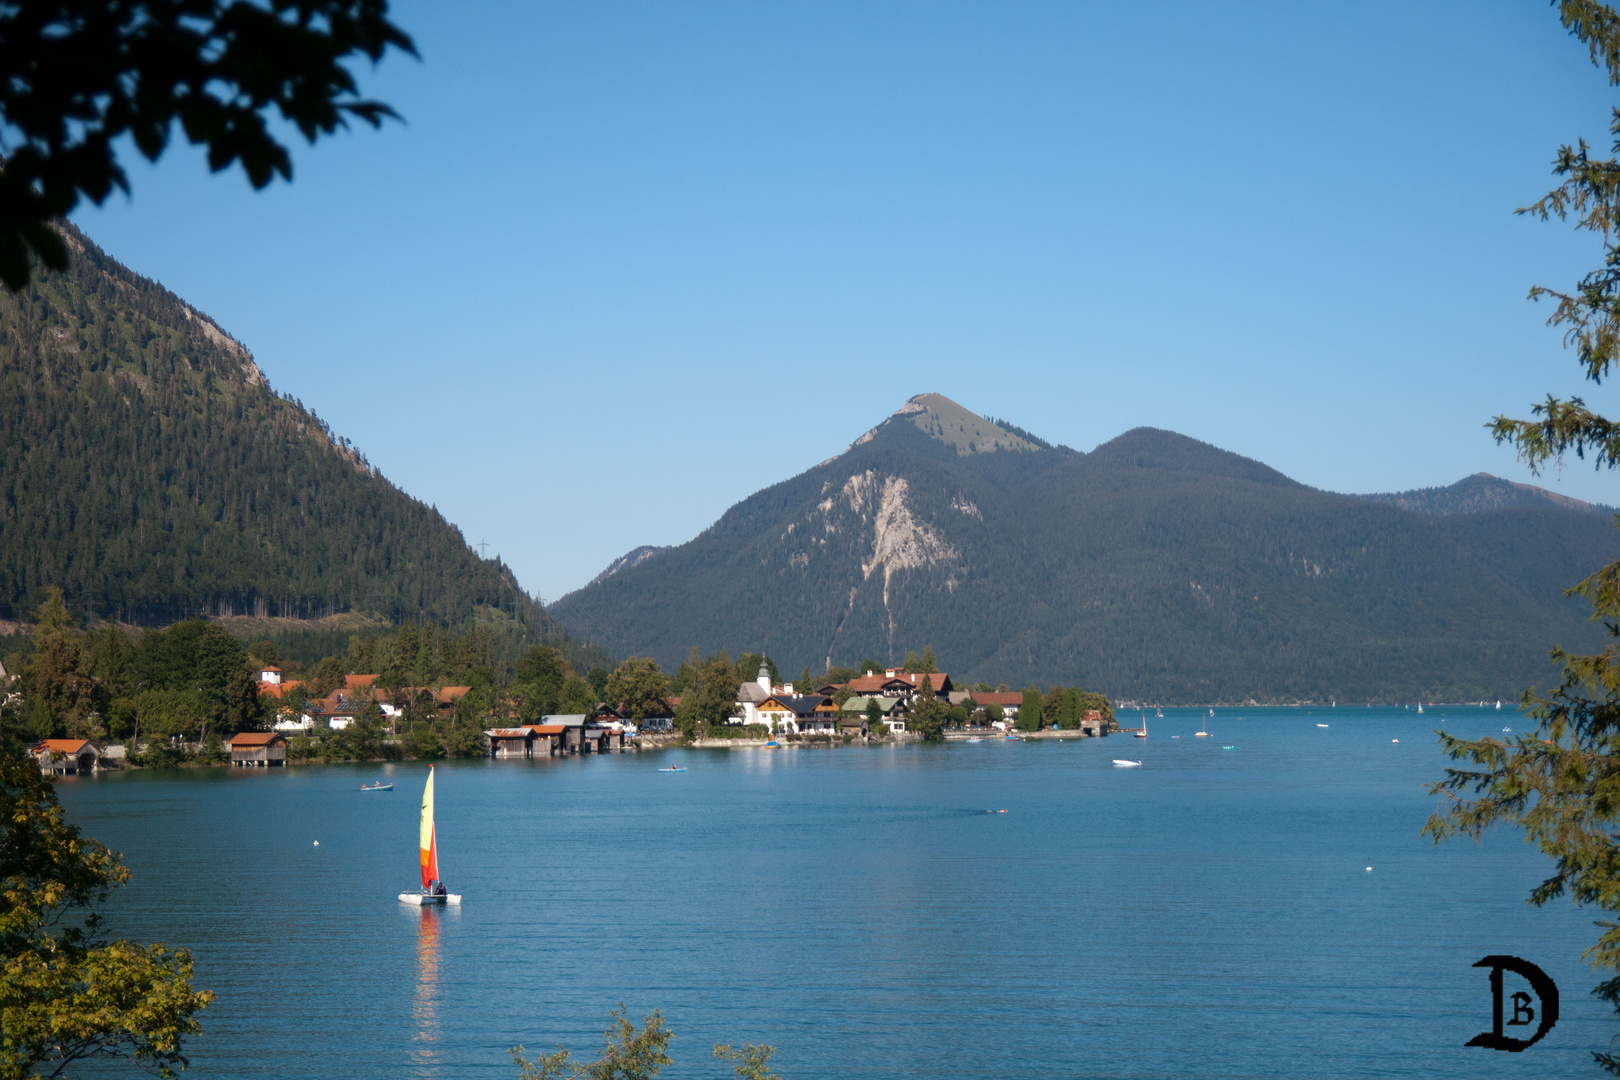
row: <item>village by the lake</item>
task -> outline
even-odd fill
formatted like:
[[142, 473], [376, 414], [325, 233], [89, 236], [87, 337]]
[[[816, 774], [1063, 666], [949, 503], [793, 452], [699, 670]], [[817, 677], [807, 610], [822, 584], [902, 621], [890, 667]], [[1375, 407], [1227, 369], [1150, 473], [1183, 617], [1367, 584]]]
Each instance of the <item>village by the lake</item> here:
[[1620, 240], [1620, 0], [1403, 4], [998, 4], [975, 0], [554, 0], [541, 4], [399, 0], [6, 0], [0, 4], [0, 1080], [326, 1080], [1536, 1080], [1620, 1073]]

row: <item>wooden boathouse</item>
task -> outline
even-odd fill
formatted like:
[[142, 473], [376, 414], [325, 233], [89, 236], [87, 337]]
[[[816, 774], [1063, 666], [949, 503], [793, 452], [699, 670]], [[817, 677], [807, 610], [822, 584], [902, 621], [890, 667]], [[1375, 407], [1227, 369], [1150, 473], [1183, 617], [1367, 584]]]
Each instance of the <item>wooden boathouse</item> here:
[[486, 753], [490, 756], [496, 758], [518, 757], [527, 758], [532, 756], [534, 737], [531, 727], [518, 727], [516, 728], [494, 728], [483, 731], [483, 740]]
[[75, 739], [47, 739], [33, 746], [31, 753], [38, 763], [43, 775], [71, 775], [79, 773], [93, 773], [99, 770], [99, 754], [93, 744], [87, 740]]
[[622, 751], [624, 747], [624, 732], [620, 729], [598, 724], [585, 714], [546, 715], [541, 723], [512, 728], [493, 728], [483, 732], [484, 751], [490, 756], [498, 758], [552, 756]]
[[260, 767], [285, 766], [287, 759], [287, 740], [278, 732], [242, 732], [231, 736], [226, 742], [229, 747], [232, 767]]

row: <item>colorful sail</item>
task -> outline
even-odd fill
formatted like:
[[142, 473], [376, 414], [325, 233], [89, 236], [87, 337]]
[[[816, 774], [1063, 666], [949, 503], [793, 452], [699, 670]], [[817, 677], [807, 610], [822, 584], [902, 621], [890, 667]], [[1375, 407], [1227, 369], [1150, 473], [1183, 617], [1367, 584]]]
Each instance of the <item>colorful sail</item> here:
[[427, 890], [439, 877], [434, 820], [434, 789], [433, 768], [431, 765], [424, 791], [420, 827], [420, 858], [423, 890]]

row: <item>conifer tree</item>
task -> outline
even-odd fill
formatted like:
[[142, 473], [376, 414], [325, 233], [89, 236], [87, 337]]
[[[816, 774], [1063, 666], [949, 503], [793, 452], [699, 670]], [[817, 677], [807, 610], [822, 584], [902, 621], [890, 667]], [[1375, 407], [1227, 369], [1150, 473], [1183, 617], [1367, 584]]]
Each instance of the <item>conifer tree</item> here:
[[1022, 705], [1019, 711], [1017, 723], [1020, 729], [1027, 732], [1035, 732], [1041, 729], [1041, 698], [1040, 691], [1032, 684], [1023, 693]]
[[[1460, 834], [1475, 837], [1498, 822], [1518, 825], [1555, 863], [1555, 873], [1532, 890], [1528, 901], [1539, 906], [1567, 893], [1576, 904], [1620, 911], [1620, 808], [1612, 794], [1620, 779], [1620, 646], [1611, 643], [1600, 655], [1579, 655], [1555, 647], [1550, 655], [1563, 667], [1560, 685], [1550, 693], [1526, 692], [1520, 708], [1537, 726], [1512, 738], [1462, 739], [1441, 731], [1442, 749], [1466, 767], [1452, 768], [1429, 789], [1445, 799], [1423, 830], [1437, 841]], [[1536, 286], [1529, 295], [1556, 301], [1550, 324], [1564, 327], [1586, 377], [1597, 384], [1620, 363], [1620, 159], [1595, 157], [1584, 140], [1559, 148], [1553, 170], [1564, 182], [1539, 202], [1518, 212], [1541, 218], [1576, 216], [1576, 227], [1602, 236], [1603, 264], [1566, 291]], [[1497, 416], [1490, 427], [1498, 441], [1511, 443], [1534, 472], [1572, 452], [1604, 469], [1620, 465], [1620, 425], [1589, 410], [1579, 396], [1564, 400], [1549, 396], [1526, 421]], [[1607, 71], [1610, 85], [1620, 85], [1620, 11], [1592, 0], [1562, 0], [1557, 5], [1563, 25], [1588, 48], [1592, 62]], [[1613, 561], [1567, 591], [1588, 601], [1613, 638], [1620, 638], [1620, 561]], [[1593, 992], [1620, 1011], [1620, 923], [1604, 919], [1600, 937], [1585, 955], [1594, 968], [1611, 973]], [[1620, 1075], [1620, 1054], [1593, 1052], [1594, 1060], [1607, 1072]], [[1620, 109], [1614, 109], [1610, 131], [1620, 154]]]

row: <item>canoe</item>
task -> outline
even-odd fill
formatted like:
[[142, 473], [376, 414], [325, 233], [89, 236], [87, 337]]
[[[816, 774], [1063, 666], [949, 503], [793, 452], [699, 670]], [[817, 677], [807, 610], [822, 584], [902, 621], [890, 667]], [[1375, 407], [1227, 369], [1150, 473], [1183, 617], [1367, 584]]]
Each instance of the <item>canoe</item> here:
[[671, 772], [669, 773], [683, 772], [687, 771], [685, 767], [665, 767], [655, 770], [661, 772]]

